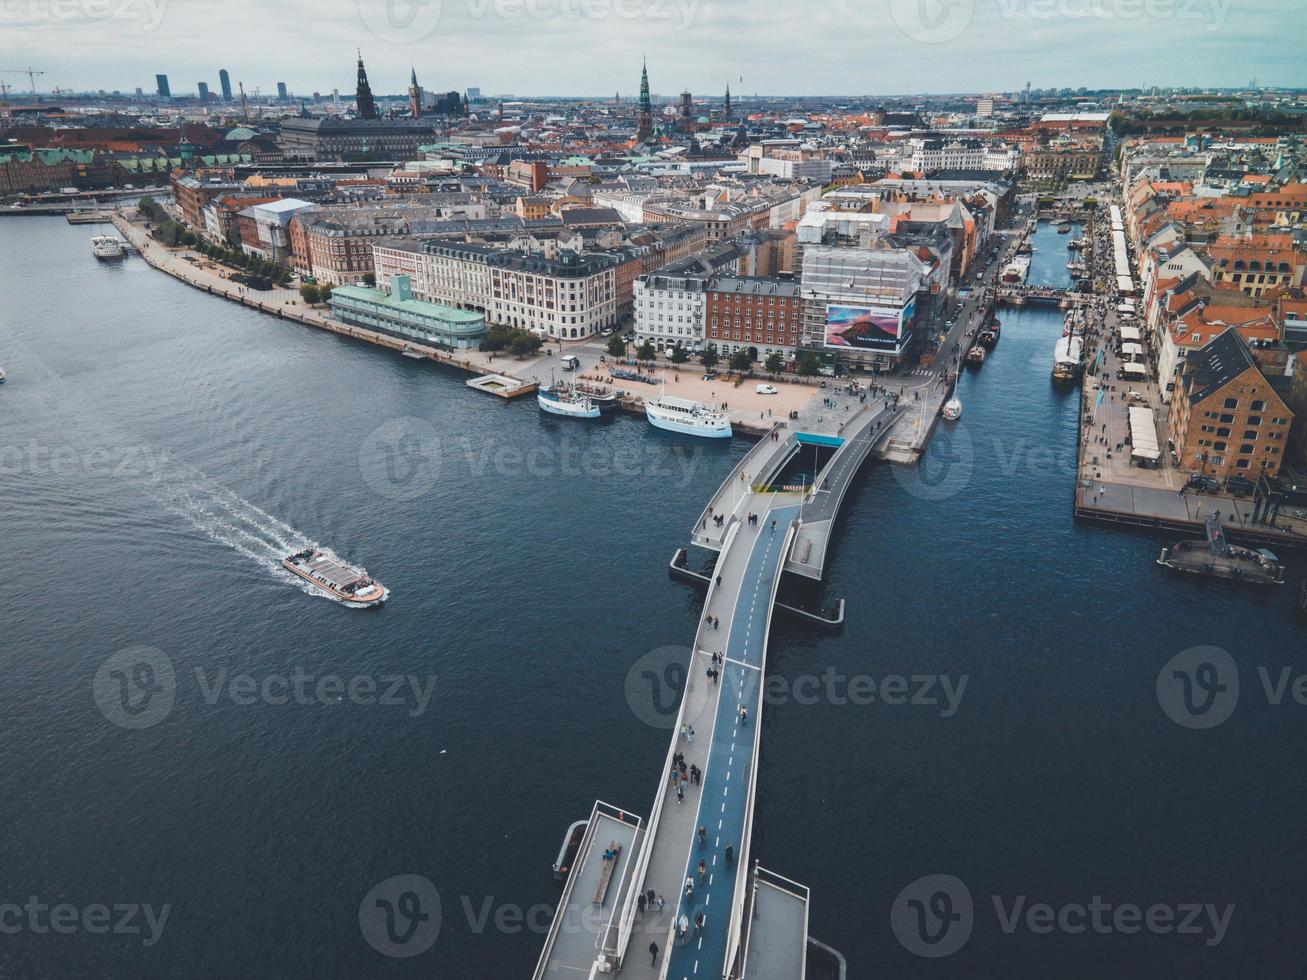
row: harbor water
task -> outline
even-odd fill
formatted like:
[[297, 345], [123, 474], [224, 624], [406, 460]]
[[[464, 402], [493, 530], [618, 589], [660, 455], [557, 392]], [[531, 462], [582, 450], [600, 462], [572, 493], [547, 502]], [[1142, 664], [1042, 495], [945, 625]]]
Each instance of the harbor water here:
[[[634, 416], [589, 423], [543, 416], [530, 398], [509, 404], [466, 390], [463, 375], [243, 309], [175, 282], [138, 260], [97, 264], [87, 242], [96, 229], [29, 217], [0, 222], [0, 366], [0, 552], [10, 585], [0, 595], [0, 661], [5, 683], [0, 903], [169, 907], [161, 930], [55, 933], [27, 927], [0, 938], [0, 976], [109, 978], [394, 976], [509, 979], [530, 976], [557, 891], [549, 870], [565, 829], [598, 799], [647, 813], [667, 748], [674, 662], [694, 635], [702, 596], [668, 577], [665, 564], [749, 443], [669, 437]], [[941, 425], [919, 469], [871, 464], [846, 501], [824, 595], [847, 599], [847, 628], [832, 636], [778, 617], [771, 635], [754, 850], [764, 865], [812, 887], [811, 933], [846, 954], [852, 977], [1288, 976], [1300, 969], [1298, 896], [1307, 874], [1298, 818], [1307, 802], [1307, 778], [1293, 762], [1307, 707], [1266, 694], [1257, 669], [1297, 676], [1304, 638], [1288, 587], [1262, 591], [1171, 577], [1152, 563], [1165, 540], [1072, 523], [1077, 395], [1049, 383], [1060, 312], [1001, 309], [1002, 339], [982, 368], [963, 373], [961, 422]], [[1199, 934], [1008, 930], [994, 906], [1090, 903], [1235, 906], [1218, 943]], [[892, 930], [889, 908], [905, 885], [931, 874], [951, 874], [968, 886], [976, 911], [969, 941], [946, 959], [917, 956]], [[1170, 659], [1199, 645], [1226, 650], [1243, 682], [1237, 709], [1216, 728], [1186, 728], [1159, 702], [1158, 679]], [[394, 957], [359, 921], [377, 886], [401, 875], [422, 876], [438, 892], [432, 941], [412, 958]], [[282, 554], [315, 541], [364, 566], [393, 592], [384, 608], [357, 612], [307, 592], [276, 564]], [[1064, 271], [1066, 237], [1041, 228], [1030, 281]], [[159, 700], [127, 702], [114, 686], [147, 680]], [[114, 667], [144, 659], [155, 668], [147, 679]]]

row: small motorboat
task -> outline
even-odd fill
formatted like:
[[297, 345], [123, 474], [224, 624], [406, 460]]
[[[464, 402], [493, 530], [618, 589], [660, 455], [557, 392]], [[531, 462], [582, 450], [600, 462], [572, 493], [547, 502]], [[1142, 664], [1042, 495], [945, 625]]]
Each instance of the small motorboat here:
[[962, 404], [956, 396], [949, 399], [944, 405], [942, 411], [943, 418], [949, 421], [957, 421], [962, 416]]

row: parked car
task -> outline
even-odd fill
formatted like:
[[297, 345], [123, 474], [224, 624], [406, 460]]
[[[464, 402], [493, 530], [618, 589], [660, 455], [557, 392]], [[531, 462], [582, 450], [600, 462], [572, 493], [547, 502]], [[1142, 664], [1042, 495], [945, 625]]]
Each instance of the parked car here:
[[1215, 479], [1210, 477], [1194, 474], [1189, 479], [1184, 489], [1193, 490], [1204, 493], [1218, 493], [1220, 490], [1220, 483]]
[[1253, 482], [1245, 478], [1237, 476], [1230, 476], [1226, 482], [1226, 488], [1228, 492], [1235, 496], [1244, 497], [1250, 496], [1254, 493], [1256, 488]]

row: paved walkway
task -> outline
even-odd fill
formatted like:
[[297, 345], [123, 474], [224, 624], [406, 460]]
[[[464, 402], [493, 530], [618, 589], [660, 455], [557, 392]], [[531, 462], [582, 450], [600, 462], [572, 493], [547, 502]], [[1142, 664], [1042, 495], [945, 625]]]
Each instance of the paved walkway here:
[[[702, 786], [690, 786], [680, 803], [666, 770], [660, 774], [656, 820], [645, 845], [650, 852], [641, 889], [664, 897], [664, 910], [638, 918], [623, 971], [624, 977], [652, 980], [683, 974], [666, 970], [692, 951], [699, 954], [699, 977], [719, 977], [725, 954], [731, 907], [748, 857], [747, 827], [757, 760], [757, 740], [767, 631], [782, 552], [790, 523], [798, 516], [798, 501], [793, 495], [768, 495], [758, 501], [759, 523], [740, 525], [720, 554], [691, 659], [680, 723], [694, 729], [693, 742], [675, 732], [672, 748], [704, 771]], [[684, 945], [677, 945], [675, 923], [682, 913], [690, 924], [700, 909], [709, 917], [705, 929]], [[715, 652], [725, 656], [720, 682], [715, 685], [706, 677]], [[657, 966], [652, 966], [647, 949], [651, 940], [661, 948]], [[701, 857], [712, 878], [699, 882], [697, 867]], [[693, 899], [684, 898], [685, 878], [696, 881]], [[734, 848], [735, 866], [726, 868], [725, 848]], [[696, 834], [701, 825], [710, 836], [701, 847]], [[738, 721], [741, 704], [749, 710], [746, 724]], [[691, 959], [685, 976], [696, 976]], [[716, 972], [708, 964], [718, 956]], [[714, 618], [721, 622], [717, 629], [709, 624]]]

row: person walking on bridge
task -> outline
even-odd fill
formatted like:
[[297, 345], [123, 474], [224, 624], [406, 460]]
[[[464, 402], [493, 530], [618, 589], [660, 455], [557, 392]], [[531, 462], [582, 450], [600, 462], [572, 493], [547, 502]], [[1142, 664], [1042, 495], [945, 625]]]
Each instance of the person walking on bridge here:
[[656, 942], [651, 942], [649, 948], [652, 957], [651, 966], [655, 966], [658, 958], [659, 948]]

